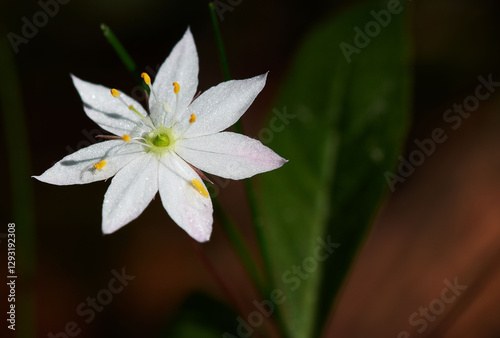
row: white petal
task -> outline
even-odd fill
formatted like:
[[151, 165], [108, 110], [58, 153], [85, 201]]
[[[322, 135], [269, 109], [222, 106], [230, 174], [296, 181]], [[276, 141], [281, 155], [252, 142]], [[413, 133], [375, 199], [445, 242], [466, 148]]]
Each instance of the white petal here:
[[[188, 107], [188, 111], [180, 118], [178, 123], [174, 128], [176, 134], [182, 137], [187, 138], [212, 134], [219, 132], [233, 125], [245, 112], [263, 88], [266, 82], [267, 74], [265, 74], [248, 79], [227, 81], [211, 88], [202, 94]], [[190, 125], [189, 121], [191, 113], [196, 115], [196, 121]]]
[[[157, 97], [158, 101], [166, 103], [171, 108], [173, 113], [176, 108], [180, 111], [185, 110], [193, 98], [196, 92], [198, 84], [198, 72], [199, 68], [197, 51], [192, 34], [188, 28], [183, 37], [176, 45], [170, 54], [160, 68], [153, 83], [153, 89]], [[153, 106], [158, 103], [153, 95], [150, 96], [150, 107], [152, 112], [157, 110], [153, 109]], [[174, 92], [173, 82], [179, 82], [180, 90], [177, 96]]]
[[[102, 128], [118, 136], [126, 134], [133, 134], [134, 129], [143, 124], [141, 118], [123, 104], [119, 99], [112, 96], [109, 88], [99, 85], [84, 81], [72, 75], [73, 82], [82, 99], [86, 114]], [[143, 107], [133, 99], [121, 92], [121, 98], [129, 105], [133, 105], [136, 110], [145, 116], [148, 115]]]
[[176, 151], [183, 159], [199, 169], [211, 174], [231, 179], [241, 179], [250, 177], [256, 174], [276, 169], [288, 161], [278, 155], [272, 150], [264, 145], [259, 141], [240, 134], [229, 132], [222, 132], [216, 134], [181, 140], [176, 144]]
[[[111, 140], [102, 142], [89, 146], [67, 156], [39, 176], [34, 176], [34, 178], [47, 183], [58, 185], [84, 184], [106, 179], [112, 176], [124, 166], [144, 152], [143, 147], [136, 144], [126, 143], [121, 140]], [[102, 160], [106, 160], [106, 165], [100, 170], [93, 166]]]
[[168, 127], [172, 126], [175, 118], [173, 108], [169, 106], [166, 102], [159, 102], [151, 105], [150, 111], [152, 120], [155, 126], [163, 125]]
[[211, 199], [202, 195], [195, 187], [192, 183], [192, 179], [197, 179], [206, 188], [201, 179], [187, 163], [174, 154], [162, 156], [159, 169], [159, 190], [162, 202], [166, 210], [172, 219], [193, 238], [200, 242], [208, 241], [211, 235], [213, 219], [212, 215], [213, 211]]
[[104, 197], [102, 216], [102, 229], [104, 234], [112, 233], [133, 220], [139, 216], [152, 200], [158, 190], [158, 161], [155, 156], [149, 154], [145, 154], [131, 162], [116, 174], [111, 183]]

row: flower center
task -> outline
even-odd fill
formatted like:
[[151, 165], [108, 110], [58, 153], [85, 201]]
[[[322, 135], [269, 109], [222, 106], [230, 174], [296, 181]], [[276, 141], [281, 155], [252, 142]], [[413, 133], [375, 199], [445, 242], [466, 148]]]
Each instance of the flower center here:
[[157, 147], [166, 147], [170, 144], [170, 140], [168, 136], [169, 135], [162, 134], [158, 134], [153, 141], [153, 145]]
[[144, 139], [146, 144], [149, 146], [145, 149], [149, 152], [152, 152], [158, 155], [161, 155], [169, 149], [175, 144], [175, 139], [172, 130], [162, 125], [151, 131], [147, 133]]

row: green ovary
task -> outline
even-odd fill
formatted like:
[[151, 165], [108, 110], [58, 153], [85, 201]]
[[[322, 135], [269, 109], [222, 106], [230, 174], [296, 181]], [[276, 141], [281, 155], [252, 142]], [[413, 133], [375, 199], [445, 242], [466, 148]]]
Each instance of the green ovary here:
[[174, 145], [175, 141], [173, 134], [171, 129], [164, 126], [160, 126], [155, 130], [151, 130], [145, 137], [145, 141], [148, 146], [147, 149], [148, 152], [152, 152], [158, 155], [161, 155], [168, 150]]
[[153, 145], [157, 147], [166, 147], [170, 144], [170, 140], [168, 136], [169, 135], [165, 135], [161, 134], [159, 135], [157, 135], [153, 141]]

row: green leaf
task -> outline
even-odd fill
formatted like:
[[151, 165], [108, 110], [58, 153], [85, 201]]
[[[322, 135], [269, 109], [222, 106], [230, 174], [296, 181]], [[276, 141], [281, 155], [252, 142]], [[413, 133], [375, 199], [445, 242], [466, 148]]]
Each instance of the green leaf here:
[[[290, 161], [284, 167], [260, 176], [260, 192], [263, 221], [264, 245], [270, 256], [273, 285], [285, 293], [287, 299], [279, 308], [280, 321], [287, 337], [306, 338], [318, 335], [342, 283], [369, 228], [388, 186], [384, 174], [395, 167], [397, 157], [401, 150], [409, 121], [411, 82], [408, 24], [408, 8], [404, 8], [401, 13], [390, 15], [390, 22], [362, 48], [358, 48], [359, 53], [351, 53], [349, 63], [339, 45], [344, 42], [354, 47], [355, 26], [364, 31], [366, 24], [375, 20], [371, 11], [387, 10], [388, 1], [370, 1], [333, 17], [309, 34], [299, 49], [288, 79], [275, 106], [282, 113], [271, 117], [269, 126], [273, 133], [273, 142], [268, 145]], [[321, 263], [322, 258], [329, 253], [319, 244], [329, 240], [340, 245]], [[283, 131], [277, 121], [283, 121]]]

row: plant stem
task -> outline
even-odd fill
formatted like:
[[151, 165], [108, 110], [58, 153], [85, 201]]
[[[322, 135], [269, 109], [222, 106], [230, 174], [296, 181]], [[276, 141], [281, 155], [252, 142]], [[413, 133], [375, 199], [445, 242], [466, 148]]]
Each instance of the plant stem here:
[[231, 80], [231, 76], [229, 68], [228, 60], [226, 55], [223, 41], [218, 22], [218, 20], [213, 3], [209, 3], [209, 7], [212, 21], [212, 25], [214, 30], [219, 57], [225, 81]]
[[264, 296], [267, 290], [263, 284], [258, 270], [256, 267], [255, 262], [248, 247], [243, 239], [241, 233], [232, 221], [223, 210], [217, 198], [213, 198], [214, 211], [221, 222], [228, 237], [239, 257], [242, 263], [250, 277], [254, 285], [261, 296]]
[[119, 40], [110, 28], [105, 24], [101, 24], [101, 29], [105, 38], [110, 44], [117, 54], [120, 59], [127, 69], [133, 76], [136, 81], [149, 93], [149, 87], [145, 84], [138, 71], [136, 64], [133, 59]]
[[[265, 241], [265, 237], [263, 231], [263, 224], [258, 205], [254, 187], [252, 183], [251, 179], [245, 179], [244, 183], [246, 195], [249, 205], [250, 212], [256, 235], [260, 253], [263, 261], [264, 271], [264, 285], [258, 288], [262, 296], [264, 300], [266, 296], [271, 290], [272, 270], [270, 256], [266, 246], [264, 245]], [[231, 80], [231, 76], [230, 69], [217, 17], [213, 3], [209, 3], [209, 8], [218, 50], [219, 58], [225, 82]], [[243, 133], [243, 127], [240, 119], [235, 123], [234, 128], [235, 132], [239, 133]], [[276, 311], [276, 317], [282, 332], [285, 332], [283, 323], [279, 314], [278, 308]], [[219, 214], [224, 214], [221, 209]], [[232, 240], [233, 245], [237, 246], [233, 240]], [[221, 208], [219, 204], [217, 208]]]
[[191, 243], [196, 253], [212, 277], [217, 283], [223, 292], [227, 295], [229, 299], [234, 305], [241, 314], [245, 314], [245, 308], [239, 299], [231, 290], [223, 278], [219, 273], [205, 254], [200, 244], [193, 239], [191, 239]]
[[[245, 179], [244, 183], [246, 195], [248, 201], [252, 219], [264, 265], [265, 273], [265, 285], [269, 285], [268, 279], [272, 277], [269, 255], [265, 246], [264, 245], [264, 236], [262, 230], [262, 224], [257, 202], [254, 188], [251, 179]], [[209, 3], [209, 7], [211, 15], [213, 28], [217, 43], [219, 57], [221, 64], [225, 80], [231, 80], [230, 70], [217, 17], [213, 3]], [[241, 122], [239, 119], [234, 126], [235, 132], [239, 133], [243, 133], [243, 127]]]

